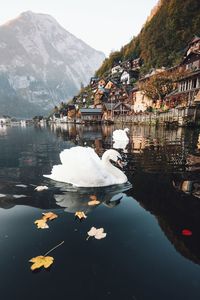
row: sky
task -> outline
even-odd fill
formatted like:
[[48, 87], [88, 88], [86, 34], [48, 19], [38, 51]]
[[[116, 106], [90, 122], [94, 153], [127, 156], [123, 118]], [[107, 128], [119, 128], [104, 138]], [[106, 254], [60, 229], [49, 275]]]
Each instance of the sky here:
[[133, 36], [137, 35], [141, 29], [152, 9], [159, 0], [94, 0], [10, 0], [0, 0], [2, 9], [0, 11], [0, 24], [2, 24], [13, 18], [17, 17], [21, 13], [28, 10], [38, 13], [45, 13], [50, 15], [56, 19], [61, 26], [97, 50], [103, 51], [108, 56], [111, 51], [120, 50], [120, 48], [131, 40]]

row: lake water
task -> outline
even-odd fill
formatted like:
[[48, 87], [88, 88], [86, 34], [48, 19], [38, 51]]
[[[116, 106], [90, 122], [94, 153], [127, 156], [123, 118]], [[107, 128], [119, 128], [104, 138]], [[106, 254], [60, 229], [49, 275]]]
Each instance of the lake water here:
[[[60, 127], [0, 127], [0, 276], [1, 298], [5, 300], [18, 299], [64, 299], [105, 300], [109, 299], [140, 300], [200, 300], [200, 292], [200, 146], [198, 140], [200, 130], [178, 128], [169, 130], [152, 127], [130, 127], [130, 143], [119, 151], [127, 163], [124, 170], [130, 182], [122, 186], [105, 188], [71, 190], [63, 184], [57, 183], [43, 177], [43, 174], [49, 174], [53, 165], [58, 164], [60, 150], [78, 145], [93, 147], [100, 156], [105, 150], [113, 147], [112, 137], [113, 127], [88, 127], [69, 125], [64, 125]], [[54, 258], [54, 262], [50, 269], [31, 272], [29, 259], [43, 254], [63, 241], [65, 243], [50, 253]], [[37, 229], [34, 221], [42, 217], [42, 213], [51, 211], [56, 213], [59, 218], [48, 222], [49, 229]], [[105, 239], [99, 240], [93, 238], [87, 239], [87, 233], [93, 225], [97, 228], [103, 227], [107, 235]], [[97, 206], [87, 206], [91, 195], [95, 195], [100, 202]], [[84, 211], [88, 217], [81, 221], [75, 218], [75, 211]], [[34, 190], [37, 185], [47, 185], [50, 189], [40, 192]], [[183, 235], [183, 229], [188, 229], [193, 234], [188, 236]]]

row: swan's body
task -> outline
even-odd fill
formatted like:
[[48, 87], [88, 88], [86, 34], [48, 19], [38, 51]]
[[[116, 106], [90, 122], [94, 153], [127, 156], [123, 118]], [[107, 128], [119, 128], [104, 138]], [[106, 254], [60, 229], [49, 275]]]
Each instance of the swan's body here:
[[116, 141], [127, 141], [128, 143], [129, 139], [127, 135], [127, 132], [130, 130], [127, 128], [123, 129], [125, 130], [119, 129], [114, 131], [113, 134], [113, 140]]
[[112, 149], [105, 151], [101, 160], [92, 148], [88, 147], [82, 147], [78, 146], [70, 149], [66, 149], [60, 153], [61, 164], [53, 166], [52, 170], [51, 175], [43, 175], [53, 180], [62, 182], [69, 183], [75, 186], [82, 187], [90, 187], [107, 186], [117, 184], [121, 184], [127, 182], [127, 178], [125, 174], [120, 170], [116, 167], [112, 165], [110, 161], [111, 159], [116, 162], [122, 157], [117, 151]]

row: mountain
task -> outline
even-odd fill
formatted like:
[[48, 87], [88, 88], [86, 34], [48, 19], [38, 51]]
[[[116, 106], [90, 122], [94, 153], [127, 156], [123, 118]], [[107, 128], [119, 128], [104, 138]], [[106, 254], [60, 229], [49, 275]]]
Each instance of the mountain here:
[[86, 85], [91, 77], [101, 64], [105, 57], [102, 52], [97, 51], [61, 27], [53, 17], [45, 14], [38, 14], [28, 11], [23, 13], [16, 18], [0, 26], [0, 114], [4, 114], [14, 116], [23, 116], [25, 117], [49, 113], [53, 106], [74, 96], [80, 88], [81, 84]]
[[171, 67], [179, 62], [183, 54], [185, 48], [195, 35], [200, 35], [200, 5], [199, 0], [186, 0], [182, 1], [178, 0], [160, 0], [148, 18], [146, 23], [141, 30], [138, 36], [134, 37], [131, 42], [120, 49], [122, 50], [111, 53], [110, 57], [106, 59], [100, 68], [97, 72], [97, 76], [103, 76], [105, 72], [109, 70], [114, 64], [124, 60], [132, 58], [132, 59], [140, 57], [144, 61], [143, 72], [147, 71], [153, 67]]

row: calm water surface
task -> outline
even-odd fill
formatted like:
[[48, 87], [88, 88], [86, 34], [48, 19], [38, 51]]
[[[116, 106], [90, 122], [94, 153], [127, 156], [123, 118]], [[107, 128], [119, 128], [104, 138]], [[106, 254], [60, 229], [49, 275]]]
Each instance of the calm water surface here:
[[[52, 126], [48, 128], [34, 127], [0, 127], [0, 276], [1, 298], [5, 300], [18, 299], [64, 299], [105, 300], [109, 299], [140, 300], [200, 300], [200, 295], [200, 144], [198, 140], [200, 130], [186, 130], [181, 128], [172, 130], [151, 127], [130, 127], [130, 143], [126, 145], [113, 145], [112, 138], [113, 127], [86, 127], [65, 125], [61, 127]], [[100, 156], [105, 150], [114, 147], [120, 147], [119, 151], [127, 163], [124, 170], [130, 182], [122, 186], [92, 189], [79, 189], [75, 191], [65, 185], [45, 179], [42, 174], [49, 174], [53, 165], [58, 164], [60, 151], [77, 145], [92, 146]], [[66, 242], [51, 253], [55, 260], [50, 269], [31, 272], [29, 259], [45, 253], [63, 240]], [[58, 215], [57, 219], [49, 223], [49, 229], [41, 230], [36, 228], [34, 221], [41, 218], [43, 212], [53, 211]], [[92, 226], [104, 228], [108, 236], [100, 241], [92, 238], [86, 241], [87, 233]], [[84, 211], [88, 217], [81, 222], [74, 217], [75, 211]], [[101, 203], [95, 207], [89, 207], [87, 203], [94, 194]], [[41, 192], [33, 191], [37, 185], [47, 185], [49, 190]], [[191, 229], [192, 236], [182, 236], [182, 229]]]

